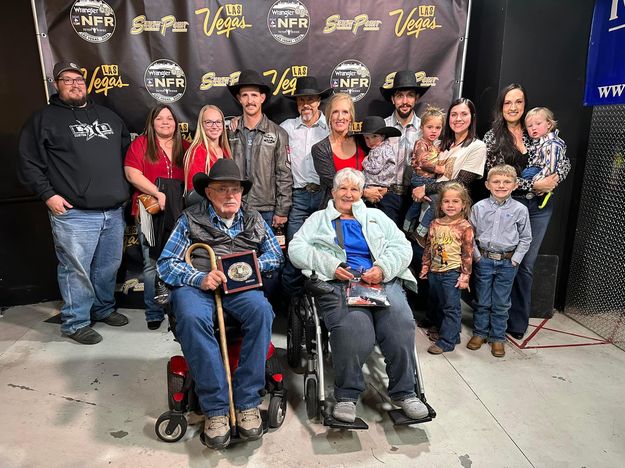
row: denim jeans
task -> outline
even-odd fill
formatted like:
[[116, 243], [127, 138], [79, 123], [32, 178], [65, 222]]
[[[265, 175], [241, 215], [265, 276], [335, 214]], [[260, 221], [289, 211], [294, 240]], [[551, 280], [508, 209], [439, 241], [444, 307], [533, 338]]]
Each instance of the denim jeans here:
[[138, 238], [140, 243], [143, 260], [143, 271], [144, 293], [145, 315], [146, 321], [160, 321], [164, 320], [164, 310], [162, 306], [156, 303], [154, 299], [155, 293], [156, 267], [156, 263], [157, 259], [150, 257], [150, 248], [146, 241], [145, 237], [141, 231], [140, 223], [137, 221]]
[[362, 367], [377, 342], [385, 358], [386, 370], [389, 380], [388, 393], [392, 400], [401, 400], [415, 395], [415, 386], [416, 364], [414, 351], [415, 333], [415, 322], [400, 281], [394, 280], [385, 284], [387, 293], [391, 306], [386, 308], [354, 307], [347, 307], [345, 292], [345, 283], [333, 281], [334, 291], [317, 299], [319, 308], [326, 326], [330, 332], [330, 341], [335, 378], [334, 394], [337, 401], [357, 401], [365, 387]]
[[91, 325], [91, 320], [101, 320], [109, 316], [115, 309], [115, 294], [116, 275], [122, 259], [124, 227], [123, 207], [107, 210], [83, 210], [74, 208], [61, 215], [49, 215], [56, 253], [59, 263], [57, 273], [60, 292], [64, 302], [61, 311], [61, 332], [69, 336], [81, 328]]
[[460, 275], [459, 270], [452, 270], [439, 273], [430, 271], [428, 274], [429, 288], [431, 307], [436, 308], [436, 324], [439, 328], [440, 339], [435, 344], [446, 352], [454, 350], [456, 344], [460, 343], [461, 319], [461, 293], [460, 289], [455, 287]]
[[[228, 387], [218, 339], [214, 332], [214, 315], [216, 308], [213, 294], [190, 286], [184, 286], [172, 289], [171, 300], [172, 310], [176, 319], [176, 332], [195, 384], [195, 390], [202, 410], [207, 417], [229, 414]], [[265, 386], [265, 361], [271, 337], [272, 324], [274, 315], [271, 306], [260, 290], [250, 290], [222, 296], [223, 309], [240, 323], [243, 337], [239, 365], [232, 378], [234, 401], [237, 409], [242, 410], [257, 407], [260, 403], [260, 392]]]
[[259, 211], [262, 217], [271, 229], [272, 226], [274, 211]]
[[478, 263], [473, 262], [473, 274], [475, 283], [476, 305], [474, 312], [474, 318], [473, 335], [486, 339], [490, 342], [504, 342], [509, 310], [511, 302], [510, 298], [512, 287], [517, 271], [517, 267], [513, 266], [510, 259], [495, 260], [482, 256]]
[[[422, 207], [422, 203], [429, 204], [429, 202], [426, 201], [422, 202], [413, 202], [408, 211], [405, 218], [409, 221], [419, 218], [421, 211]], [[411, 179], [411, 187], [413, 188], [425, 185], [426, 184], [435, 181], [435, 178], [414, 175]], [[431, 208], [431, 206], [428, 206], [428, 212]], [[429, 223], [427, 225], [429, 228]]]
[[[304, 189], [294, 189], [292, 195], [292, 206], [290, 211], [288, 220], [286, 238], [289, 243], [295, 234], [301, 227], [307, 218], [313, 213], [319, 209], [319, 205], [322, 199], [323, 192], [320, 190], [316, 192], [309, 192]], [[289, 296], [298, 295], [302, 293], [303, 283], [303, 278], [300, 270], [295, 268], [287, 258], [282, 273], [282, 285], [285, 293]]]
[[538, 208], [543, 199], [542, 197], [535, 197], [529, 200], [523, 197], [514, 197], [514, 199], [522, 203], [528, 208], [529, 212], [532, 235], [532, 239], [529, 250], [525, 255], [519, 266], [512, 289], [511, 304], [508, 321], [507, 332], [523, 333], [527, 331], [531, 309], [531, 302], [533, 275], [533, 269], [553, 211], [553, 200], [549, 200], [543, 209]]
[[378, 203], [371, 205], [383, 211], [400, 229], [403, 227], [403, 220], [404, 220], [406, 211], [409, 205], [408, 196], [399, 195], [389, 190]]

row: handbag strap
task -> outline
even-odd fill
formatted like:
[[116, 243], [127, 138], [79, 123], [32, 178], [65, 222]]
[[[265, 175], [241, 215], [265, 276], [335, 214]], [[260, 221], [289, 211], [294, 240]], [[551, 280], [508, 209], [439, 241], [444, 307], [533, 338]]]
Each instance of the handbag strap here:
[[335, 220], [335, 226], [334, 224], [338, 244], [341, 249], [344, 249], [344, 235], [342, 227], [342, 223], [340, 217]]

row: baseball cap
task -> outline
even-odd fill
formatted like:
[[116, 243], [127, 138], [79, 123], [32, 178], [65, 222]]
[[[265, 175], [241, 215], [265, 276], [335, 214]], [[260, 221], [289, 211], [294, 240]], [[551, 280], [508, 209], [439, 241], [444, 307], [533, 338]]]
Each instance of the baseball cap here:
[[53, 74], [55, 80], [57, 80], [60, 74], [66, 71], [74, 71], [78, 73], [83, 74], [80, 66], [74, 62], [68, 61], [70, 62], [59, 62], [54, 65]]

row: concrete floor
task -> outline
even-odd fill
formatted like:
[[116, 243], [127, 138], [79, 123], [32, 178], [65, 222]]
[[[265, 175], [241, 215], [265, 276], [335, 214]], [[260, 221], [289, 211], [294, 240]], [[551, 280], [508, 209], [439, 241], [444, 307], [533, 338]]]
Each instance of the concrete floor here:
[[[191, 426], [184, 439], [172, 445], [159, 441], [154, 433], [154, 421], [166, 408], [166, 359], [179, 352], [179, 347], [165, 327], [156, 332], [147, 330], [141, 310], [126, 310], [131, 324], [117, 329], [101, 324], [95, 326], [105, 340], [96, 346], [80, 346], [61, 336], [58, 324], [43, 322], [58, 313], [58, 302], [9, 308], [0, 319], [0, 413], [3, 417], [0, 432], [0, 467], [77, 467], [122, 466], [135, 467], [234, 466], [277, 467], [287, 466], [362, 467], [394, 466], [453, 467], [621, 467], [625, 458], [625, 353], [610, 344], [574, 347], [520, 349], [508, 343], [506, 358], [494, 359], [486, 347], [473, 353], [465, 348], [471, 330], [464, 326], [461, 345], [452, 353], [434, 357], [425, 353], [429, 342], [422, 330], [417, 330], [417, 343], [428, 400], [439, 413], [435, 421], [415, 427], [394, 427], [385, 412], [378, 372], [381, 358], [374, 356], [368, 364], [371, 383], [357, 409], [371, 427], [365, 432], [341, 432], [308, 422], [302, 397], [303, 376], [287, 371], [285, 378], [290, 391], [288, 413], [284, 425], [258, 441], [236, 445], [221, 453], [206, 448], [200, 443], [197, 432], [201, 426]], [[598, 342], [542, 329], [531, 341], [532, 346]], [[592, 333], [559, 313], [548, 323], [550, 328], [596, 338]], [[274, 341], [284, 361], [285, 334], [284, 319], [275, 322]]]

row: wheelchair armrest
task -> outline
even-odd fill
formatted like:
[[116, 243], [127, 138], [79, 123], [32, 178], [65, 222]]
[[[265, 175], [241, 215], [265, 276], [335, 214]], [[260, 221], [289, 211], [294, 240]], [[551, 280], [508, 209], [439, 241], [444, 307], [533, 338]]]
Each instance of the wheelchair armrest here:
[[319, 278], [313, 269], [311, 276], [305, 282], [304, 286], [306, 293], [313, 297], [318, 297], [332, 292], [334, 289], [332, 285], [320, 279]]

